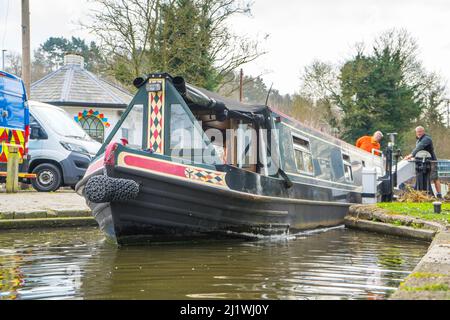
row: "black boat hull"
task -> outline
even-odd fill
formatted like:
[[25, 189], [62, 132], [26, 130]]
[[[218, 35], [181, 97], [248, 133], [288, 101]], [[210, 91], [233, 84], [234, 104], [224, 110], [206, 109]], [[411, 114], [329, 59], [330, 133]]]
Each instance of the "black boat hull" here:
[[236, 238], [253, 239], [264, 236], [288, 234], [303, 230], [342, 225], [350, 203], [345, 203], [288, 199], [255, 195], [182, 181], [151, 173], [145, 173], [125, 168], [116, 167], [108, 172], [109, 177], [132, 179], [139, 182], [141, 186], [138, 197], [130, 201], [94, 204], [88, 202], [101, 229], [120, 244], [125, 244], [170, 241], [205, 238]]

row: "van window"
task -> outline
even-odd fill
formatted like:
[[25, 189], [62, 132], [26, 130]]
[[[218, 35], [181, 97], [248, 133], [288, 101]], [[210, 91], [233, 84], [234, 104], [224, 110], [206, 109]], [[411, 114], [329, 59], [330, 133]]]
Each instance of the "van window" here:
[[32, 111], [39, 120], [43, 124], [44, 128], [51, 125], [51, 128], [59, 135], [67, 137], [80, 138], [80, 139], [91, 140], [84, 130], [63, 110], [58, 108], [50, 107], [33, 106]]
[[344, 172], [345, 180], [348, 182], [353, 182], [353, 177], [351, 161], [350, 156], [346, 154], [342, 154], [344, 168]]
[[30, 114], [29, 119], [30, 125], [39, 125], [38, 121], [33, 117], [34, 116]]
[[294, 135], [292, 135], [293, 140], [294, 154], [295, 159], [296, 163], [297, 171], [303, 173], [313, 174], [314, 172], [313, 160], [312, 155], [310, 149], [310, 143], [307, 139]]

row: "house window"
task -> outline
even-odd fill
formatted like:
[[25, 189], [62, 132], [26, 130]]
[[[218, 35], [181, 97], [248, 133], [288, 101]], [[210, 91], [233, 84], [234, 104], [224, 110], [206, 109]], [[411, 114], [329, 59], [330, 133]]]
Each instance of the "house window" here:
[[346, 154], [343, 154], [342, 157], [343, 158], [344, 172], [345, 180], [348, 182], [353, 182], [353, 177], [351, 161], [350, 156]]
[[310, 149], [310, 142], [304, 138], [298, 136], [292, 135], [293, 140], [294, 154], [297, 170], [297, 171], [302, 173], [313, 174], [314, 172], [313, 160], [312, 155]]
[[80, 124], [87, 134], [92, 138], [97, 141], [101, 143], [103, 143], [104, 139], [104, 126], [101, 120], [94, 116], [85, 116], [87, 117], [82, 117], [79, 121]]

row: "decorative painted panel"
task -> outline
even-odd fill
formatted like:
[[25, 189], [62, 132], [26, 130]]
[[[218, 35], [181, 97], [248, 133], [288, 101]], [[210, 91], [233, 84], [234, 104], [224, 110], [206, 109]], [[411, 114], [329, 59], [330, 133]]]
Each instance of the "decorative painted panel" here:
[[161, 83], [161, 91], [149, 92], [149, 109], [148, 144], [148, 148], [157, 154], [164, 154], [164, 120], [165, 88], [165, 79], [151, 79], [148, 84], [155, 83]]
[[200, 169], [192, 167], [186, 167], [185, 172], [185, 176], [190, 179], [195, 180], [206, 183], [216, 184], [217, 185], [223, 185], [225, 184], [224, 177], [224, 173]]

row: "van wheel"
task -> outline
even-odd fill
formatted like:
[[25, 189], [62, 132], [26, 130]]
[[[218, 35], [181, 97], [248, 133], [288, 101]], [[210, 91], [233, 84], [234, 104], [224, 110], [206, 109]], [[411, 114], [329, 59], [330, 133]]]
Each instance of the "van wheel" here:
[[52, 192], [58, 190], [62, 182], [62, 178], [61, 173], [58, 167], [52, 164], [45, 163], [38, 165], [35, 169], [34, 167], [33, 173], [36, 174], [36, 178], [32, 180], [32, 185], [35, 190], [39, 192]]

